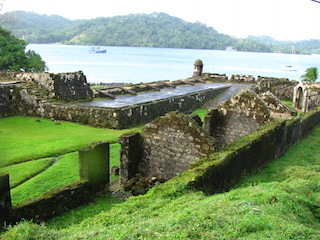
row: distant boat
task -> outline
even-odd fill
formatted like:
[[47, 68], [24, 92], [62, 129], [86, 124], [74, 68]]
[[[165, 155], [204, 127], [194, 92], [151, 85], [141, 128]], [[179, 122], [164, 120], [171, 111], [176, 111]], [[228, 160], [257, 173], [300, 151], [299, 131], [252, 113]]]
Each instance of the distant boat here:
[[[286, 65], [281, 68], [282, 70], [287, 71], [296, 71], [299, 69], [293, 64], [288, 64], [290, 65]], [[295, 54], [295, 50], [293, 45], [292, 47], [291, 59], [292, 63], [294, 59], [293, 59]]]
[[285, 66], [284, 67], [283, 65], [282, 70], [287, 71], [297, 71], [298, 69], [292, 65], [287, 65]]
[[106, 51], [106, 48], [100, 47], [93, 47], [90, 51], [90, 53], [106, 53], [107, 49]]

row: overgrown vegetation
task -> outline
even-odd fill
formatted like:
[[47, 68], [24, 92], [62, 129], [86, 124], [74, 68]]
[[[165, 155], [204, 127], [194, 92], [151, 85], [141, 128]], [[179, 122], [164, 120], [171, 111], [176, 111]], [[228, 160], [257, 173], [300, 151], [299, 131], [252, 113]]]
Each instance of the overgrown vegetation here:
[[320, 53], [320, 40], [289, 41], [283, 42], [274, 40], [270, 37], [266, 36], [259, 37], [251, 36], [245, 39], [238, 39], [219, 33], [213, 28], [199, 22], [191, 23], [175, 17], [170, 16], [164, 13], [142, 14], [132, 14], [124, 16], [119, 16], [107, 18], [99, 18], [88, 20], [71, 20], [55, 15], [47, 16], [30, 12], [16, 11], [0, 15], [6, 24], [6, 28], [13, 32], [18, 39], [24, 36], [29, 43], [57, 43], [91, 45], [127, 46], [184, 48], [211, 49], [226, 49], [226, 47], [231, 46], [235, 49], [243, 51], [268, 52], [276, 52], [291, 53], [292, 45], [295, 45], [297, 52], [303, 54]]
[[46, 70], [46, 66], [40, 55], [35, 52], [31, 50], [26, 51], [27, 42], [19, 39], [14, 36], [8, 31], [0, 27], [0, 71], [18, 72], [22, 71], [33, 72], [42, 72]]
[[132, 14], [124, 16], [118, 16], [106, 18], [97, 18], [89, 20], [79, 20], [73, 21], [57, 16], [49, 16], [20, 11], [2, 14], [2, 18], [11, 19], [15, 20], [10, 22], [5, 26], [14, 33], [18, 37], [24, 36], [29, 43], [58, 43], [88, 45], [127, 46], [152, 47], [181, 48], [204, 49], [224, 49], [228, 46], [233, 46], [234, 49], [245, 51], [252, 51], [267, 52], [272, 51], [270, 47], [264, 44], [251, 40], [246, 40], [233, 38], [227, 35], [218, 33], [215, 29], [199, 22], [193, 23], [187, 22], [176, 17], [170, 16], [164, 13], [140, 14]]

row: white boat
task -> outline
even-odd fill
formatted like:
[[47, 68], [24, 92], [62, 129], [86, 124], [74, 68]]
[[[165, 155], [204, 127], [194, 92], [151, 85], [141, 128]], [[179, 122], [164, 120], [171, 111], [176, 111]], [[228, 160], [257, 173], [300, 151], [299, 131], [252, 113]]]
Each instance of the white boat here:
[[292, 47], [291, 60], [292, 64], [290, 64], [286, 65], [281, 68], [284, 71], [296, 71], [298, 70], [297, 66], [293, 64], [294, 60], [294, 57], [296, 53], [293, 45]]
[[298, 70], [295, 66], [291, 65], [285, 65], [287, 66], [283, 66], [282, 69], [282, 70], [287, 71], [297, 71]]
[[94, 47], [89, 51], [92, 53], [106, 53], [107, 50], [105, 48], [101, 47]]

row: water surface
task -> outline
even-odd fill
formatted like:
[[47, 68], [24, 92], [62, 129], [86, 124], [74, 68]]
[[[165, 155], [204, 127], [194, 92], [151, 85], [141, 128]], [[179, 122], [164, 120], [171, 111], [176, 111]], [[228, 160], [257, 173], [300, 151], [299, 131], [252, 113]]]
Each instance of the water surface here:
[[292, 63], [293, 59], [291, 54], [268, 53], [238, 52], [211, 50], [183, 49], [157, 48], [135, 47], [117, 47], [103, 46], [107, 48], [107, 53], [103, 54], [98, 54], [88, 53], [92, 46], [59, 45], [47, 44], [31, 44], [27, 47], [39, 53], [46, 62], [49, 68], [49, 71], [54, 73], [71, 72], [82, 70], [87, 77], [88, 82], [121, 82], [132, 83], [149, 82], [161, 80], [172, 80], [185, 79], [192, 76], [193, 72], [193, 64], [197, 59], [201, 59], [204, 63], [204, 72], [226, 74], [231, 78], [231, 74], [245, 74], [255, 76], [284, 77], [293, 80], [299, 80], [307, 67], [320, 67], [320, 55], [294, 55], [294, 61], [298, 66], [298, 71], [290, 72], [280, 69], [284, 66]]

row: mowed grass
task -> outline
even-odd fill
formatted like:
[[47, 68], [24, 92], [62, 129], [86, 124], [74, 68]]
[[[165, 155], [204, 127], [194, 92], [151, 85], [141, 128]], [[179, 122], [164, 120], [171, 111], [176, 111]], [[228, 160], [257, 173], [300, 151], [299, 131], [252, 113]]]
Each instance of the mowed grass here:
[[[4, 239], [297, 239], [319, 239], [320, 229], [320, 172], [320, 126], [314, 130], [310, 136], [289, 150], [286, 155], [274, 161], [252, 176], [248, 176], [231, 191], [206, 197], [202, 192], [188, 190], [178, 181], [170, 181], [151, 190], [144, 196], [133, 197], [124, 203], [110, 204], [110, 198], [99, 198], [96, 203], [69, 212], [53, 220], [45, 225], [36, 225], [29, 222], [24, 222], [12, 228], [2, 235]], [[104, 210], [103, 206], [108, 206]]]
[[[111, 142], [110, 147], [110, 166], [119, 166], [119, 158], [120, 144], [116, 143], [119, 136], [126, 132], [139, 129], [141, 128], [122, 130], [104, 129], [100, 129], [67, 122], [59, 122], [59, 125], [52, 121], [43, 118], [23, 117], [18, 116], [2, 119], [0, 119], [0, 172], [9, 172], [10, 176], [11, 193], [13, 205], [30, 198], [38, 197], [53, 188], [72, 183], [79, 179], [78, 150], [89, 145], [93, 142], [103, 141], [107, 141]], [[110, 180], [116, 180], [117, 176], [112, 176]], [[51, 167], [50, 167], [54, 161], [58, 161]]]
[[[8, 171], [10, 175], [10, 184], [12, 189], [11, 193], [13, 205], [31, 198], [39, 197], [50, 189], [74, 183], [75, 181], [79, 180], [79, 163], [78, 152], [74, 152], [72, 153], [66, 154], [56, 158], [48, 158], [17, 164], [2, 168], [0, 168], [0, 171]], [[120, 144], [116, 143], [110, 145], [110, 167], [115, 166], [119, 166]], [[109, 180], [114, 181], [118, 180], [118, 176], [111, 175]], [[44, 170], [54, 162], [52, 161], [57, 161], [54, 165], [45, 171]], [[21, 185], [17, 185], [22, 182], [24, 182]], [[41, 169], [41, 162], [43, 166]]]
[[207, 114], [208, 110], [206, 109], [196, 109], [193, 113], [198, 115], [202, 121], [203, 123], [204, 121], [205, 115]]
[[38, 174], [42, 172], [50, 166], [54, 162], [54, 158], [43, 158], [45, 159], [41, 159], [13, 165], [1, 168], [0, 169], [1, 172], [8, 172], [10, 175], [10, 188], [13, 188], [29, 179]]
[[[60, 155], [65, 153], [72, 152], [89, 145], [92, 142], [103, 141], [116, 142], [119, 136], [128, 131], [139, 129], [140, 128], [122, 130], [104, 129], [95, 128], [78, 124], [66, 122], [58, 122], [61, 124], [56, 126], [56, 122], [41, 118], [23, 117], [18, 116], [0, 119], [0, 167], [35, 159]], [[40, 118], [40, 122], [35, 121]]]
[[80, 179], [79, 175], [78, 152], [74, 152], [62, 156], [58, 158], [55, 164], [45, 171], [11, 190], [11, 196], [13, 205], [31, 198], [39, 197], [40, 196], [49, 190], [55, 188], [73, 183]]

